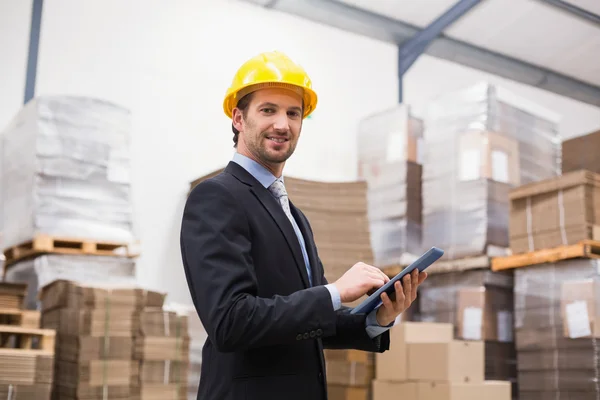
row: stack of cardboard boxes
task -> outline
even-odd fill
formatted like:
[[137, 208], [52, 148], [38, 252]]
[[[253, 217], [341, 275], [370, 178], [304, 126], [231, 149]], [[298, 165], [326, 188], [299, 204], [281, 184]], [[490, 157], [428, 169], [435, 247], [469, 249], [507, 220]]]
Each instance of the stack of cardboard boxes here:
[[371, 383], [374, 377], [375, 369], [375, 357], [374, 353], [355, 350], [334, 350], [326, 349], [325, 354], [327, 377], [328, 395], [330, 400], [367, 400], [371, 398]]
[[422, 171], [420, 156], [421, 142], [423, 134], [423, 122], [411, 115], [407, 105], [401, 104], [394, 107], [364, 118], [359, 125], [357, 144], [358, 160], [358, 179], [367, 182], [368, 214], [371, 245], [373, 250], [375, 266], [383, 267], [401, 264], [421, 253], [422, 219], [421, 179]]
[[132, 398], [138, 400], [161, 400], [165, 399], [182, 400], [187, 400], [187, 384], [189, 365], [190, 338], [189, 334], [187, 316], [180, 316], [173, 312], [163, 311], [160, 307], [144, 309], [140, 315], [140, 330], [134, 338], [133, 358], [136, 362], [137, 373], [138, 379], [132, 382]]
[[598, 363], [600, 356], [600, 309], [598, 305], [600, 297], [600, 262], [595, 259], [573, 259], [519, 268], [515, 269], [515, 320], [520, 400], [570, 399], [585, 400], [598, 398], [600, 394], [600, 371]]
[[599, 312], [600, 264], [596, 258], [600, 251], [600, 245], [590, 240], [600, 240], [600, 175], [594, 172], [598, 158], [585, 156], [594, 152], [592, 145], [600, 136], [596, 134], [572, 139], [563, 144], [563, 176], [519, 186], [511, 191], [510, 242], [513, 255], [493, 261], [495, 269], [514, 268], [515, 327], [520, 400], [563, 399], [596, 399], [600, 394], [598, 361], [600, 353], [597, 341]]
[[53, 329], [57, 332], [55, 375], [53, 396], [66, 399], [129, 399], [132, 395], [132, 388], [138, 380], [139, 369], [133, 359], [134, 339], [140, 330], [140, 320], [142, 311], [146, 308], [163, 307], [164, 294], [116, 285], [112, 287], [79, 284], [71, 281], [57, 280], [42, 288], [40, 293], [42, 317], [42, 327]]
[[325, 277], [330, 283], [338, 279], [353, 265], [358, 261], [373, 264], [373, 254], [370, 246], [367, 210], [366, 184], [362, 182], [322, 182], [286, 177], [285, 183], [290, 201], [300, 208], [309, 220], [325, 272]]
[[495, 381], [486, 381], [484, 377], [484, 346], [482, 341], [470, 341], [454, 340], [453, 325], [442, 323], [405, 322], [391, 329], [391, 347], [389, 351], [381, 354], [376, 354], [376, 378], [373, 382], [373, 400], [394, 400], [400, 398], [404, 400], [468, 400], [472, 399], [511, 400], [511, 390], [509, 382]]
[[517, 391], [516, 355], [513, 331], [513, 272], [494, 272], [484, 269], [457, 272], [450, 272], [430, 275], [420, 289], [419, 298], [420, 311], [419, 316], [420, 321], [429, 322], [449, 323], [453, 328], [454, 339], [463, 340], [483, 341], [485, 360], [485, 380], [504, 380], [512, 383], [515, 396]]
[[511, 191], [510, 238], [511, 250], [516, 254], [574, 244], [587, 239], [600, 240], [600, 174], [585, 170], [581, 170], [566, 173], [559, 177], [521, 186]]

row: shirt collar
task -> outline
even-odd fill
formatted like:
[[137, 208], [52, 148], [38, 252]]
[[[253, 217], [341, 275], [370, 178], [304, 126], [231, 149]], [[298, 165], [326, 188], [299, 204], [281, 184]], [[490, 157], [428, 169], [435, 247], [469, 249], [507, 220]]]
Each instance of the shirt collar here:
[[[265, 188], [269, 188], [277, 178], [268, 170], [263, 166], [254, 160], [239, 153], [235, 152], [232, 160], [243, 168], [262, 184]], [[280, 180], [283, 182], [283, 175]]]

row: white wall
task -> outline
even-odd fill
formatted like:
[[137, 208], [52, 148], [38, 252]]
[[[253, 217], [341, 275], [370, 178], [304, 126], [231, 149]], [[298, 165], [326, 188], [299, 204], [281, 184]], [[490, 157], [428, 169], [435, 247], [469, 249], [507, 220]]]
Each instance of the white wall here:
[[[394, 105], [397, 99], [396, 47], [232, 0], [128, 0], [45, 0], [42, 25], [37, 94], [72, 94], [98, 97], [130, 107], [133, 114], [134, 205], [138, 236], [142, 244], [142, 255], [139, 261], [139, 276], [142, 283], [169, 291], [173, 301], [187, 301], [188, 295], [180, 260], [179, 245], [180, 217], [190, 181], [223, 165], [229, 160], [232, 150], [230, 125], [221, 108], [223, 95], [238, 66], [249, 57], [266, 50], [279, 49], [296, 59], [309, 71], [320, 97], [318, 109], [305, 124], [302, 138], [295, 155], [285, 168], [287, 174], [299, 177], [329, 180], [346, 180], [355, 178], [355, 129], [361, 117]], [[3, 90], [0, 105], [0, 126], [4, 127], [22, 100], [31, 1], [5, 0], [0, 3], [0, 69], [0, 86]], [[507, 82], [457, 65], [423, 56], [405, 77], [405, 100], [420, 114], [428, 99], [447, 90], [471, 84], [483, 78], [503, 83]], [[566, 134], [581, 134], [600, 127], [600, 110], [509, 82], [510, 88], [566, 115], [562, 130]]]

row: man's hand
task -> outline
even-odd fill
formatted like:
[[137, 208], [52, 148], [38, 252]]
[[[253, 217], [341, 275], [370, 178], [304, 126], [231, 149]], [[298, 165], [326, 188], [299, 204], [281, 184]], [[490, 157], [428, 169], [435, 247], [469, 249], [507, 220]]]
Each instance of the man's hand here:
[[390, 324], [414, 302], [417, 296], [417, 287], [424, 282], [427, 277], [427, 272], [420, 272], [416, 269], [410, 274], [408, 274], [402, 278], [402, 285], [399, 281], [394, 283], [395, 294], [392, 294], [392, 300], [385, 292], [381, 294], [381, 299], [383, 303], [379, 308], [376, 315], [378, 323], [382, 326], [387, 326]]
[[379, 269], [370, 265], [359, 262], [352, 267], [341, 277], [334, 283], [340, 294], [341, 300], [343, 302], [351, 302], [357, 300], [362, 296], [379, 288], [389, 281], [389, 277]]

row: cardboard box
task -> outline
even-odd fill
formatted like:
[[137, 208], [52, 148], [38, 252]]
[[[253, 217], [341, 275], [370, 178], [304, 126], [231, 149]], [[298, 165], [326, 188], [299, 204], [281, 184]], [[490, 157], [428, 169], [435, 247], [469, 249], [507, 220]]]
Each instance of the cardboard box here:
[[600, 281], [595, 279], [585, 279], [581, 280], [564, 282], [561, 288], [561, 312], [564, 337], [571, 338], [600, 337], [600, 310], [596, 308], [597, 303], [600, 298]]
[[500, 182], [516, 185], [520, 185], [520, 168], [519, 145], [518, 141], [505, 135], [488, 131], [471, 131], [460, 134], [459, 138], [459, 181], [477, 180], [485, 178]]
[[445, 343], [414, 343], [408, 344], [408, 380], [414, 380], [436, 382], [477, 383], [483, 382], [485, 369], [484, 358], [484, 343], [480, 341], [460, 341], [456, 340]]
[[510, 196], [510, 219], [509, 223], [510, 247], [514, 254], [560, 246], [574, 244], [587, 239], [600, 239], [596, 236], [600, 222], [600, 175], [586, 170], [582, 170], [565, 174], [562, 176], [522, 186], [511, 191]]
[[481, 286], [479, 287], [468, 287], [458, 289], [458, 309], [456, 322], [458, 331], [457, 338], [467, 340], [489, 340], [503, 342], [513, 342], [513, 291], [505, 289]]
[[583, 169], [586, 169], [596, 173], [600, 173], [600, 158], [597, 149], [600, 149], [600, 130], [588, 134], [576, 137], [566, 140], [562, 142], [562, 172], [563, 174]]
[[408, 345], [414, 343], [425, 343], [429, 344], [440, 343], [450, 343], [453, 339], [453, 325], [441, 323], [407, 322], [402, 323], [390, 329], [390, 349], [383, 353], [376, 353], [376, 365], [375, 374], [377, 379], [392, 381], [403, 381], [407, 380], [409, 376], [408, 369]]
[[486, 381], [479, 383], [432, 382], [405, 382], [404, 383], [379, 381], [377, 380], [373, 382], [373, 400], [473, 400], [511, 400], [511, 386], [509, 382], [501, 381]]

